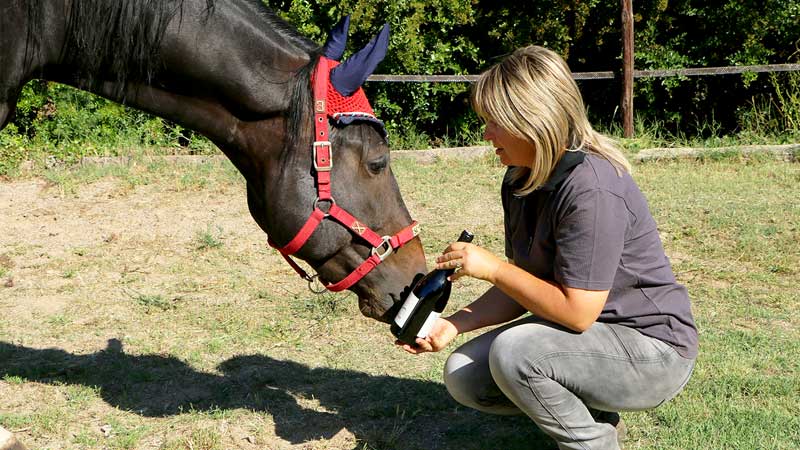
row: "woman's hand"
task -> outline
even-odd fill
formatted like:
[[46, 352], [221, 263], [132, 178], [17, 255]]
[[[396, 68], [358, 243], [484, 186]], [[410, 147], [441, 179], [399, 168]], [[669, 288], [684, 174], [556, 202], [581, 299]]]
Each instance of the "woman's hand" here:
[[458, 335], [458, 331], [455, 325], [447, 319], [439, 318], [434, 324], [429, 334], [425, 339], [417, 338], [415, 347], [396, 340], [396, 345], [401, 346], [407, 353], [418, 354], [428, 352], [438, 352], [444, 348]]
[[441, 256], [437, 257], [435, 269], [457, 269], [454, 275], [449, 278], [453, 281], [466, 275], [483, 280], [488, 281], [494, 285], [495, 275], [503, 262], [490, 252], [473, 244], [461, 242], [456, 242], [449, 245], [445, 250]]

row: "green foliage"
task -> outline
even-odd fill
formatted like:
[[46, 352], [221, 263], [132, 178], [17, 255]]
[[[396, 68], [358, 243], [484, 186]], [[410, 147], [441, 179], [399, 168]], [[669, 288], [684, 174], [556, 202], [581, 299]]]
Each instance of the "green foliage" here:
[[[132, 147], [154, 147], [166, 149], [168, 153], [207, 153], [215, 150], [206, 139], [178, 125], [86, 92], [61, 84], [43, 81], [33, 81], [24, 86], [17, 107], [14, 119], [0, 134], [0, 176], [12, 173], [23, 159], [49, 158], [61, 162], [74, 162], [85, 156], [109, 155], [115, 156]], [[32, 154], [25, 149], [37, 149], [39, 154]]]
[[19, 165], [26, 157], [26, 153], [25, 149], [27, 140], [24, 136], [20, 134], [16, 125], [11, 122], [4, 131], [0, 132], [0, 176], [10, 175], [17, 169]]
[[[679, 0], [670, 2], [663, 7], [652, 8], [649, 2], [637, 5], [636, 40], [636, 69], [728, 66], [793, 62], [797, 60], [795, 41], [800, 31], [800, 4], [791, 0], [768, 0], [764, 2], [743, 2], [732, 0], [701, 2], [694, 0]], [[769, 83], [769, 75], [746, 74], [740, 75], [646, 79], [637, 80], [637, 108], [652, 117], [661, 117], [672, 130], [684, 129], [694, 133], [696, 124], [706, 122], [713, 116], [728, 132], [735, 131], [741, 120], [742, 108], [754, 98], [768, 97], [781, 87]]]
[[770, 94], [753, 98], [749, 107], [744, 109], [740, 116], [741, 120], [740, 124], [743, 134], [758, 135], [785, 135], [787, 142], [797, 142], [800, 138], [800, 72], [772, 74], [768, 80], [775, 91]]

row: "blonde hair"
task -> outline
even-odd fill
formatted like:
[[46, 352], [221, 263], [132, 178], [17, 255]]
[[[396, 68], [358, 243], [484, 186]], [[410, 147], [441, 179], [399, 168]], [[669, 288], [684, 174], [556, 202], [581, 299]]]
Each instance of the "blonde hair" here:
[[565, 151], [582, 151], [602, 156], [613, 164], [620, 175], [631, 170], [630, 164], [614, 140], [594, 130], [588, 120], [582, 97], [565, 61], [553, 51], [537, 46], [528, 46], [517, 50], [500, 62], [482, 73], [472, 89], [471, 96], [472, 107], [481, 118], [494, 123], [516, 137], [529, 141], [535, 148], [532, 167], [516, 167], [512, 173], [514, 181], [527, 177], [525, 183], [515, 194], [526, 195], [545, 183]]

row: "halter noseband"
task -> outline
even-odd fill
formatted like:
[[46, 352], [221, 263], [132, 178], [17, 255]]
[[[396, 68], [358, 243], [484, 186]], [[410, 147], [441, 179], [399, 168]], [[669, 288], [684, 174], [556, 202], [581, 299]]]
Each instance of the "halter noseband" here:
[[[278, 250], [294, 270], [312, 286], [315, 276], [311, 276], [296, 263], [290, 256], [300, 250], [324, 219], [330, 217], [346, 227], [373, 247], [369, 258], [339, 282], [324, 285], [329, 290], [335, 292], [344, 290], [356, 283], [396, 250], [419, 235], [419, 225], [416, 220], [393, 236], [381, 236], [337, 205], [331, 193], [331, 171], [333, 164], [333, 156], [329, 134], [328, 112], [327, 108], [330, 64], [327, 58], [321, 57], [315, 71], [313, 82], [315, 137], [313, 145], [313, 162], [317, 188], [317, 197], [313, 205], [314, 209], [304, 225], [290, 242], [282, 247], [278, 247], [273, 240], [268, 239], [269, 245]], [[324, 212], [319, 206], [323, 202], [329, 204], [328, 212]]]

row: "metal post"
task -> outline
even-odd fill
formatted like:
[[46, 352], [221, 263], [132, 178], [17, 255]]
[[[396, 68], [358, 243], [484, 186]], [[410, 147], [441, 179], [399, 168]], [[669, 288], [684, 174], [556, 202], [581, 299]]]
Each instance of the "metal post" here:
[[633, 137], [633, 95], [634, 61], [634, 37], [632, 0], [622, 0], [622, 23], [623, 45], [623, 81], [621, 101], [621, 110], [623, 118], [623, 132], [625, 137]]

